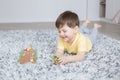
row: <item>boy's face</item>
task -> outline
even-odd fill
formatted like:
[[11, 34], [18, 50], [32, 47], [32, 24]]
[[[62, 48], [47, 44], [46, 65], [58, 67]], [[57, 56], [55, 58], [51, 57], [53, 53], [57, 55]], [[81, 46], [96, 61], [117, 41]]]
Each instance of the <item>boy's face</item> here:
[[59, 33], [59, 36], [65, 41], [69, 43], [72, 43], [76, 35], [77, 30], [78, 32], [78, 27], [77, 26], [74, 28], [70, 28], [69, 26], [65, 25], [64, 26], [58, 29]]

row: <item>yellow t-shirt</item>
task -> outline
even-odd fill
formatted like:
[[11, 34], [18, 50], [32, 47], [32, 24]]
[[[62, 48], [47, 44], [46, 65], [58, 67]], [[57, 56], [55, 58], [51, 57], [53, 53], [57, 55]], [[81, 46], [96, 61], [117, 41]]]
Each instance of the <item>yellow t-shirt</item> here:
[[58, 47], [56, 47], [62, 50], [69, 52], [67, 53], [77, 54], [79, 52], [89, 52], [92, 48], [92, 44], [90, 39], [79, 32], [76, 34], [76, 35], [75, 39], [72, 44], [70, 44], [66, 42], [61, 38], [59, 38], [58, 43]]

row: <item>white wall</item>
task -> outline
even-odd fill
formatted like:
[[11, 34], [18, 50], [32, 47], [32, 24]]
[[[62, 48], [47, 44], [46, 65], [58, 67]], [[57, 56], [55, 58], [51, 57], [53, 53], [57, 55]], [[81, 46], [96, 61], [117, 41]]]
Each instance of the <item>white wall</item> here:
[[[87, 19], [86, 18], [86, 0], [0, 0], [0, 23], [15, 22], [47, 22], [52, 21], [54, 22], [60, 13], [61, 13], [66, 10], [70, 10], [76, 12], [79, 16], [81, 20]], [[89, 3], [88, 8], [89, 6], [88, 11], [88, 18], [90, 18], [92, 20], [98, 20], [99, 18], [99, 10], [98, 10], [99, 8], [98, 3], [99, 5], [98, 1], [99, 2], [98, 0], [88, 0]]]
[[120, 0], [106, 0], [106, 18], [108, 19], [112, 19], [116, 13], [120, 10]]
[[99, 20], [99, 0], [88, 0], [88, 18], [92, 20]]

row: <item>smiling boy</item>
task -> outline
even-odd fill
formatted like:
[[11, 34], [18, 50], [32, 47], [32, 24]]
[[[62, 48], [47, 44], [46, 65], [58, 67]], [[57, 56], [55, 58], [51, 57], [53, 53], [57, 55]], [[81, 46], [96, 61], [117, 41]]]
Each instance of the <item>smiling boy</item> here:
[[[73, 12], [69, 11], [66, 11], [61, 14], [59, 16], [56, 21], [56, 26], [58, 30], [59, 34], [59, 38], [57, 47], [56, 54], [55, 54], [59, 59], [59, 64], [65, 64], [71, 62], [75, 62], [83, 60], [86, 53], [90, 51], [92, 48], [92, 44], [90, 39], [82, 34], [82, 33], [79, 32], [79, 19], [77, 14]], [[72, 55], [65, 56], [64, 53], [65, 51], [70, 54], [74, 54]]]

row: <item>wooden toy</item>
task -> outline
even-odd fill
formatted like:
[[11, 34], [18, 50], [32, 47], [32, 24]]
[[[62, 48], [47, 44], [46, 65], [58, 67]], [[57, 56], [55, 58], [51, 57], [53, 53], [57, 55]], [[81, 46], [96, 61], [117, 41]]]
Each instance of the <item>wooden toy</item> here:
[[36, 52], [32, 49], [34, 48], [31, 47], [27, 48], [21, 51], [20, 54], [19, 60], [20, 64], [23, 64], [29, 62], [35, 63], [37, 58], [36, 57]]
[[54, 63], [54, 64], [58, 64], [59, 60], [57, 59], [60, 59], [56, 56], [53, 56], [52, 59]]

